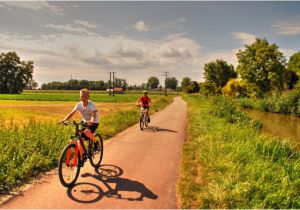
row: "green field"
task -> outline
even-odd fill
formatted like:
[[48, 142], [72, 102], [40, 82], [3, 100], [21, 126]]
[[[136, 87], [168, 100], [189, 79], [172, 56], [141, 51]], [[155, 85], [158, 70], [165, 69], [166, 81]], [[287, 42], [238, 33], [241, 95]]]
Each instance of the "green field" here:
[[251, 120], [244, 114], [234, 108], [232, 102], [219, 98], [212, 101], [207, 98], [200, 96], [184, 96], [189, 105], [188, 114], [188, 137], [187, 142], [184, 146], [183, 151], [180, 174], [177, 189], [180, 199], [180, 208], [202, 208], [209, 209], [213, 208], [232, 209], [238, 208], [255, 209], [276, 208], [274, 209], [289, 208], [300, 208], [300, 154], [288, 140], [271, 138], [261, 135], [259, 131], [260, 124]]
[[[47, 91], [38, 90], [34, 91], [25, 91], [21, 94], [0, 94], [0, 100], [18, 100], [39, 101], [76, 101], [80, 100], [79, 95], [79, 91]], [[133, 102], [137, 101], [138, 97], [142, 95], [142, 91], [136, 92], [138, 91], [126, 92], [123, 94], [116, 94], [113, 96], [108, 95], [106, 92], [100, 91], [91, 91], [90, 94], [91, 100], [97, 102], [111, 102], [115, 103], [124, 102]], [[163, 96], [165, 92], [149, 92], [149, 97]], [[175, 92], [171, 92], [173, 93], [168, 93], [168, 95], [176, 95], [177, 93]]]

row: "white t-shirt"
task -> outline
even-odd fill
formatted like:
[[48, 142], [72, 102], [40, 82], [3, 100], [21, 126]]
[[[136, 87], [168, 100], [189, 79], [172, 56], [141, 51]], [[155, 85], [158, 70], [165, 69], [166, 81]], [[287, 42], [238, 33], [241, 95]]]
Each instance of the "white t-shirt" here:
[[[73, 110], [73, 111], [75, 110], [80, 112], [82, 116], [82, 120], [85, 122], [91, 120], [92, 114], [92, 112], [97, 111], [96, 106], [93, 102], [89, 100], [88, 103], [89, 104], [85, 107], [84, 107], [82, 102], [81, 101], [76, 104]], [[96, 114], [96, 118], [94, 119], [94, 123], [99, 123], [99, 117], [97, 113]]]

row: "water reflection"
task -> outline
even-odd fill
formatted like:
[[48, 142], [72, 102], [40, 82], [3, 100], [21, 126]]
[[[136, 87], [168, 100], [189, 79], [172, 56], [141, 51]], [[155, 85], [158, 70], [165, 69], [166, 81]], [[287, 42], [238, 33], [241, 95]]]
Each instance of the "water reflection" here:
[[298, 117], [281, 114], [265, 112], [260, 111], [251, 109], [245, 109], [242, 111], [245, 111], [251, 118], [259, 120], [263, 122], [263, 127], [262, 131], [271, 135], [276, 136], [287, 138], [291, 138], [291, 140], [300, 144], [300, 118]]

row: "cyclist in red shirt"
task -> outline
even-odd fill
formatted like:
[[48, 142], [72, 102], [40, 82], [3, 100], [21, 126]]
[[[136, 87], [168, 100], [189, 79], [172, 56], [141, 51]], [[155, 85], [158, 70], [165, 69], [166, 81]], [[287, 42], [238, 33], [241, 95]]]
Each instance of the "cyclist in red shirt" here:
[[141, 108], [141, 112], [142, 114], [142, 110], [145, 109], [147, 110], [148, 123], [150, 123], [149, 109], [151, 104], [151, 100], [149, 96], [148, 98], [148, 93], [147, 91], [143, 91], [144, 95], [140, 97], [136, 104], [138, 107], [140, 104]]

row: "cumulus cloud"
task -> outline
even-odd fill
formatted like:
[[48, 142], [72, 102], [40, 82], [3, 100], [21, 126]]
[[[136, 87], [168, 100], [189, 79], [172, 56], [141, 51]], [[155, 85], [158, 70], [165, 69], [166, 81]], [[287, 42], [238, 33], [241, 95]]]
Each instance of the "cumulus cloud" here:
[[138, 31], [145, 31], [143, 32], [147, 31], [150, 31], [150, 26], [145, 24], [144, 21], [139, 21], [132, 26], [132, 27]]
[[283, 35], [291, 35], [289, 36], [295, 35], [299, 35], [300, 33], [300, 17], [297, 17], [296, 19], [288, 21], [275, 21], [273, 25], [272, 26], [275, 31], [275, 33]]
[[256, 35], [250, 34], [251, 33], [239, 32], [234, 32], [232, 33], [235, 38], [241, 40], [243, 44], [251, 44], [255, 41]]

